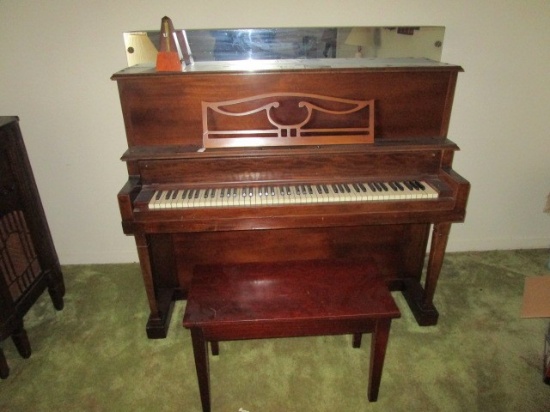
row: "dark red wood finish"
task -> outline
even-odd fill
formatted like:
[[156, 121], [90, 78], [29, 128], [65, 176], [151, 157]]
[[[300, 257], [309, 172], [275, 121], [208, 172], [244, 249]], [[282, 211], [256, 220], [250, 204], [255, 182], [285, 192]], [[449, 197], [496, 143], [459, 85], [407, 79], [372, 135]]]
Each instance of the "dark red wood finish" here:
[[[286, 70], [242, 71], [194, 71], [179, 73], [156, 73], [150, 69], [130, 68], [113, 75], [118, 85], [128, 144], [123, 160], [127, 163], [129, 180], [118, 196], [124, 233], [135, 236], [151, 313], [147, 327], [148, 337], [165, 337], [173, 301], [186, 296], [194, 265], [208, 263], [234, 263], [312, 259], [342, 259], [352, 261], [368, 256], [374, 259], [388, 285], [394, 290], [402, 290], [420, 325], [436, 324], [438, 316], [433, 300], [451, 223], [464, 220], [470, 184], [452, 169], [453, 158], [458, 146], [446, 138], [459, 66], [414, 61], [369, 65], [367, 58], [365, 66], [352, 68], [330, 67], [330, 60], [320, 62], [318, 68]], [[202, 144], [201, 102], [241, 99], [265, 93], [283, 93], [288, 91], [323, 95], [335, 98], [375, 101], [375, 140], [373, 144], [213, 149], [200, 151]], [[150, 210], [147, 204], [155, 190], [164, 188], [253, 185], [386, 180], [417, 179], [426, 180], [439, 191], [439, 198], [431, 200], [365, 203], [180, 210]], [[435, 234], [432, 241], [425, 285], [421, 282], [430, 231]]]
[[379, 389], [391, 320], [400, 317], [400, 313], [385, 283], [377, 275], [377, 271], [372, 262], [326, 261], [311, 261], [252, 263], [236, 265], [197, 266], [191, 284], [183, 322], [184, 326], [191, 329], [196, 366], [203, 410], [210, 411], [210, 395], [208, 365], [207, 342], [214, 342], [213, 353], [218, 354], [218, 341], [305, 336], [347, 334], [354, 334], [354, 347], [359, 347], [362, 333], [372, 333], [368, 396], [369, 401], [376, 401]]

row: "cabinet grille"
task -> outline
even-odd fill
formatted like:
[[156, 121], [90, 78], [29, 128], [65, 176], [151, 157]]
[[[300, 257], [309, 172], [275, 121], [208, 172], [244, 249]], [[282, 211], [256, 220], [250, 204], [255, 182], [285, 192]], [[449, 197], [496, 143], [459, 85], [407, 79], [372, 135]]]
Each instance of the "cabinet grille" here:
[[22, 295], [41, 273], [41, 269], [24, 216], [22, 211], [13, 211], [1, 217], [0, 218], [0, 269], [13, 299], [15, 301]]

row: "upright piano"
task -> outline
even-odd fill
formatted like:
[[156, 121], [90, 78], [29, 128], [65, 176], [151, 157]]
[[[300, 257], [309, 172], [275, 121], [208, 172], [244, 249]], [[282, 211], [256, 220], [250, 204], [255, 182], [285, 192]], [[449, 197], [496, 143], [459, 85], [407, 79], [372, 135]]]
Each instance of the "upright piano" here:
[[117, 196], [124, 233], [135, 238], [150, 314], [146, 327], [148, 338], [165, 338], [175, 299], [185, 299], [194, 265], [206, 263], [268, 262], [327, 258], [353, 261], [369, 255], [391, 290], [402, 292], [419, 325], [436, 325], [439, 316], [433, 300], [452, 222], [464, 221], [470, 184], [451, 168], [458, 146], [447, 138], [454, 93], [460, 66], [420, 59], [335, 59], [197, 62], [179, 72], [156, 72], [154, 67], [134, 66], [112, 75], [118, 86], [128, 147], [121, 159], [126, 162], [129, 178]]

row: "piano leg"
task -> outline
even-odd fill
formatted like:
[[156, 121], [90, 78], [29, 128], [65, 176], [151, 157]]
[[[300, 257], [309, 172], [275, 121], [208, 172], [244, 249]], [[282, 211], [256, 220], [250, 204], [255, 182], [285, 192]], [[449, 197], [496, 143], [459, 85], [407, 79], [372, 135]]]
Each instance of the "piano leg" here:
[[437, 283], [441, 270], [451, 226], [451, 223], [446, 222], [433, 225], [432, 237], [424, 289], [420, 283], [412, 280], [407, 282], [403, 293], [417, 321], [420, 326], [428, 326], [437, 324], [439, 314], [433, 303], [433, 299]]
[[451, 223], [439, 223], [434, 225], [432, 236], [432, 241], [429, 258], [427, 269], [427, 273], [424, 290], [425, 288], [424, 304], [432, 305], [436, 287], [443, 263], [446, 248], [451, 226]]
[[155, 283], [152, 271], [149, 247], [149, 243], [145, 234], [135, 234], [135, 239], [143, 278], [150, 309], [150, 315], [146, 327], [147, 336], [151, 339], [160, 339], [166, 337], [174, 304], [174, 290], [169, 288], [158, 288]]

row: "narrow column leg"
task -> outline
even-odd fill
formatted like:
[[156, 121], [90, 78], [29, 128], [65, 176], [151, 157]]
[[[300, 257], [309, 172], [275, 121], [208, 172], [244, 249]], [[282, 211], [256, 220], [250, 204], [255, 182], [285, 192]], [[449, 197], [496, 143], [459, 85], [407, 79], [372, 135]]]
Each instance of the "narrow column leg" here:
[[211, 409], [210, 404], [209, 371], [207, 345], [202, 330], [199, 328], [191, 328], [191, 333], [194, 356], [199, 388], [203, 412], [210, 412]]
[[362, 335], [361, 333], [355, 333], [353, 336], [353, 348], [359, 348], [361, 347]]
[[386, 349], [389, 336], [389, 332], [391, 324], [391, 319], [379, 319], [376, 323], [376, 325], [372, 335], [371, 348], [368, 391], [368, 400], [372, 402], [377, 400], [383, 367]]
[[155, 280], [152, 272], [151, 261], [149, 251], [149, 243], [146, 235], [141, 233], [134, 236], [137, 248], [140, 265], [149, 305], [152, 318], [159, 319], [162, 317], [157, 303], [156, 295]]
[[425, 307], [432, 307], [436, 287], [442, 267], [447, 243], [451, 227], [451, 223], [443, 223], [435, 224], [432, 233], [432, 242], [430, 250], [425, 283], [425, 292], [422, 304]]
[[6, 360], [3, 350], [0, 348], [0, 378], [2, 379], [6, 379], [9, 375], [9, 367]]

